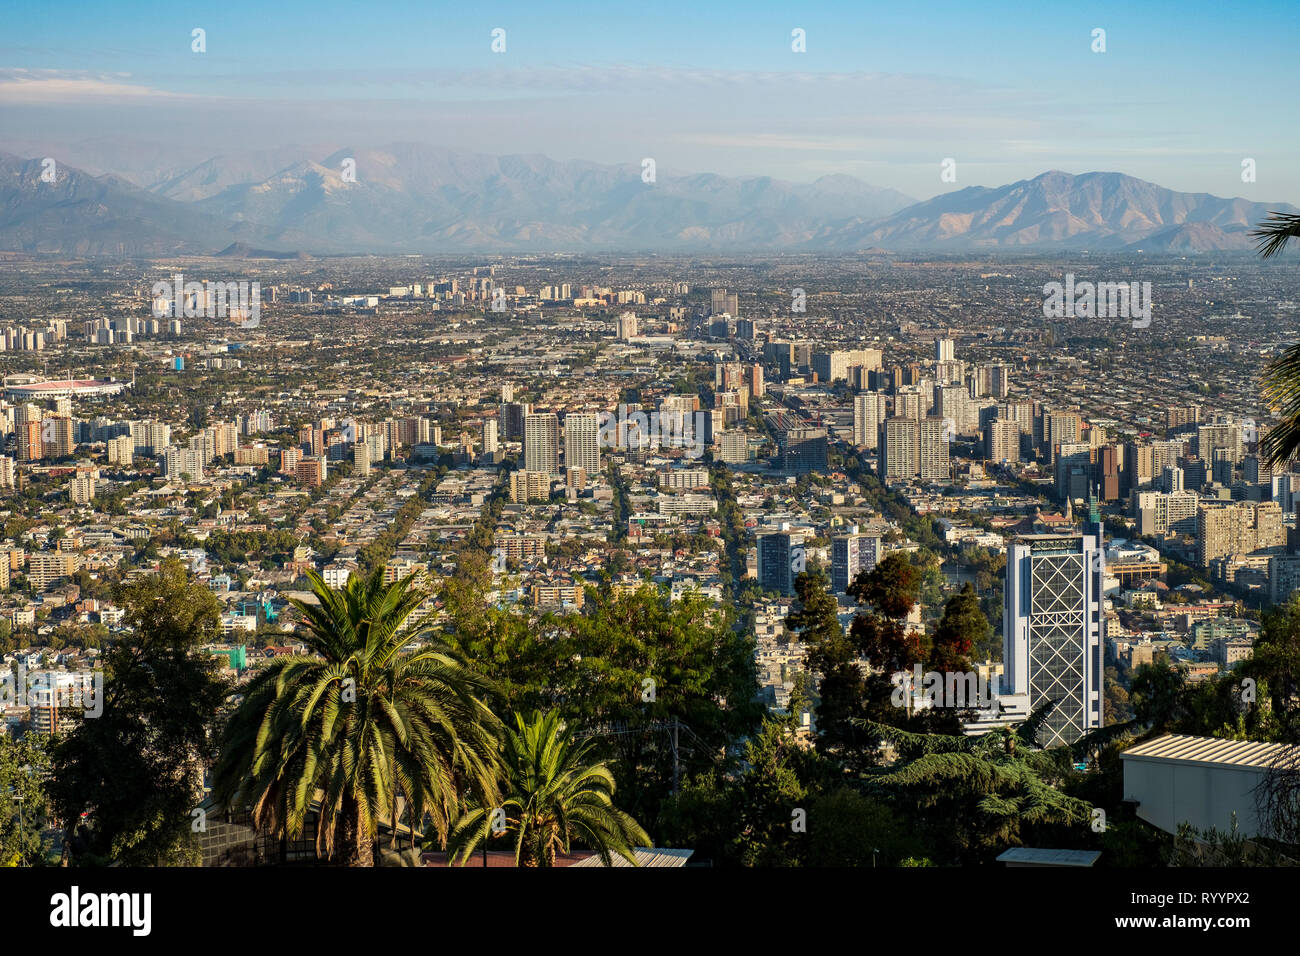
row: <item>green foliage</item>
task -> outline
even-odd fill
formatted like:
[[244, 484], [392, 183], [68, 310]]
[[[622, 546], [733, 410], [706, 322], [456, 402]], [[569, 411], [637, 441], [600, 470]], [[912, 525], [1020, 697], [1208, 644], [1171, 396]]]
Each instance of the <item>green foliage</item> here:
[[379, 568], [368, 579], [353, 575], [343, 589], [330, 589], [315, 572], [308, 573], [316, 602], [292, 601], [306, 623], [303, 639], [314, 655], [276, 659], [243, 689], [244, 698], [224, 730], [221, 758], [214, 770], [214, 797], [227, 807], [250, 805], [256, 825], [280, 836], [298, 837], [319, 791], [318, 851], [363, 866], [373, 865], [372, 845], [380, 823], [401, 792], [418, 820], [428, 813], [438, 834], [445, 834], [462, 809], [466, 791], [488, 801], [495, 795], [499, 723], [482, 700], [491, 691], [484, 679], [462, 667], [440, 643], [430, 642], [410, 653], [404, 647], [424, 632], [414, 615], [427, 596], [413, 576], [385, 585]]
[[118, 862], [129, 865], [157, 865], [198, 862], [191, 829], [191, 810], [198, 806], [202, 793], [202, 765], [212, 754], [210, 730], [227, 687], [216, 677], [217, 662], [199, 648], [218, 637], [219, 610], [215, 597], [175, 559], [167, 559], [156, 573], [122, 587], [115, 599], [125, 610], [129, 634], [105, 653], [103, 713], [82, 719], [71, 733], [55, 743], [50, 791], [56, 817], [65, 826], [67, 849], [75, 862]]
[[[516, 866], [553, 867], [557, 854], [569, 854], [574, 839], [596, 852], [607, 866], [614, 853], [635, 864], [634, 847], [652, 845], [649, 836], [631, 816], [614, 806], [615, 779], [608, 769], [594, 759], [592, 741], [577, 741], [572, 728], [564, 726], [557, 712], [533, 712], [526, 717], [515, 713], [515, 728], [506, 729], [502, 762], [502, 801], [498, 804], [480, 804], [463, 815], [452, 828], [446, 844], [452, 857], [465, 864], [476, 849], [492, 837], [494, 828], [501, 823], [505, 838], [514, 840]], [[499, 806], [505, 820], [493, 820]]]
[[41, 837], [42, 827], [47, 823], [51, 808], [45, 784], [50, 767], [50, 737], [29, 732], [20, 741], [0, 734], [0, 866], [34, 866], [43, 862]]

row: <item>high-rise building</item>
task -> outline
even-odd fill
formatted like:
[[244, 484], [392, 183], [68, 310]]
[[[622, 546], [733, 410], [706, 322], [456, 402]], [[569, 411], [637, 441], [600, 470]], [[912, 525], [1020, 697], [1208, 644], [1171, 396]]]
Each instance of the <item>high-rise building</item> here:
[[482, 423], [481, 438], [482, 450], [484, 455], [490, 455], [495, 454], [498, 450], [498, 424], [497, 420], [488, 418]]
[[882, 435], [879, 447], [879, 474], [882, 480], [911, 480], [918, 473], [919, 423], [915, 418], [894, 416], [886, 419], [882, 427]]
[[826, 431], [820, 428], [806, 427], [791, 427], [778, 430], [777, 435], [781, 469], [792, 473], [824, 472], [828, 470], [828, 440]]
[[787, 595], [794, 594], [794, 580], [805, 568], [805, 555], [802, 535], [782, 532], [759, 535], [757, 545], [758, 567], [758, 579], [761, 587]]
[[635, 313], [628, 311], [620, 314], [616, 320], [616, 337], [621, 340], [626, 341], [638, 336], [638, 319]]
[[881, 542], [879, 537], [854, 532], [832, 538], [832, 556], [831, 581], [833, 593], [846, 594], [848, 588], [860, 572], [872, 570], [879, 561]]
[[526, 416], [532, 413], [532, 403], [523, 403], [505, 402], [500, 407], [501, 432], [500, 436], [503, 441], [518, 441], [524, 438], [524, 421]]
[[986, 425], [985, 432], [985, 456], [990, 462], [1010, 464], [1020, 462], [1020, 426], [1013, 419], [995, 418]]
[[1225, 501], [1199, 504], [1196, 515], [1197, 563], [1207, 568], [1214, 559], [1279, 547], [1286, 544], [1286, 530], [1282, 520], [1281, 505], [1277, 502]]
[[856, 395], [854, 399], [854, 445], [874, 451], [877, 447], [881, 423], [887, 418], [887, 398], [882, 392], [868, 391]]
[[525, 471], [542, 472], [551, 475], [559, 473], [559, 422], [556, 413], [533, 413], [525, 416], [524, 433]]
[[742, 429], [728, 429], [719, 433], [718, 440], [718, 459], [725, 463], [743, 463], [749, 460], [749, 441], [748, 436]]
[[940, 338], [935, 341], [936, 349], [936, 361], [940, 362], [953, 361], [955, 357], [955, 343], [953, 339], [949, 338]]
[[593, 477], [600, 472], [599, 418], [596, 413], [570, 413], [565, 416], [564, 428], [565, 434], [565, 468], [581, 468], [586, 476]]
[[811, 359], [812, 370], [817, 374], [819, 381], [827, 383], [848, 378], [850, 368], [862, 367], [870, 370], [881, 368], [882, 352], [878, 349], [859, 349], [857, 350], [838, 350], [827, 352], [813, 352]]
[[920, 421], [918, 431], [918, 477], [922, 480], [945, 480], [951, 477], [949, 437], [944, 418], [932, 416]]
[[363, 442], [357, 442], [354, 446], [353, 452], [354, 470], [354, 474], [358, 477], [364, 478], [370, 475], [371, 462], [369, 446]]
[[1015, 539], [1009, 546], [1004, 595], [1004, 691], [1014, 694], [1028, 694], [1028, 707], [1033, 710], [1052, 700], [1056, 703], [1037, 736], [1041, 747], [1071, 744], [1088, 731], [1103, 726], [1103, 672], [1104, 618], [1103, 605], [1104, 551], [1095, 535], [1065, 535], [1031, 535]]
[[88, 504], [94, 499], [97, 479], [99, 474], [98, 469], [93, 467], [78, 467], [69, 487], [70, 500], [75, 504], [80, 505]]

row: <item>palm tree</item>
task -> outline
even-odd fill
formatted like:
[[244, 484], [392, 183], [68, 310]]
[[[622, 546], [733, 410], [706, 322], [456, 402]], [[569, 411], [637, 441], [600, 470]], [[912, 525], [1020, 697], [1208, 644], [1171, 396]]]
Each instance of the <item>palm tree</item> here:
[[[1284, 464], [1300, 447], [1300, 342], [1287, 349], [1265, 368], [1261, 380], [1263, 395], [1268, 404], [1280, 412], [1282, 421], [1266, 433], [1261, 440], [1261, 449], [1266, 454], [1269, 467]], [[1274, 212], [1250, 234], [1258, 239], [1257, 250], [1263, 259], [1270, 258], [1282, 252], [1291, 239], [1300, 239], [1300, 215]]]
[[465, 814], [455, 825], [447, 844], [453, 858], [465, 862], [495, 829], [514, 833], [516, 866], [553, 867], [557, 853], [568, 853], [574, 837], [595, 850], [607, 866], [614, 852], [635, 865], [634, 846], [651, 846], [649, 836], [631, 816], [613, 805], [614, 778], [605, 765], [589, 761], [590, 741], [575, 741], [572, 729], [564, 727], [557, 712], [533, 712], [528, 717], [515, 713], [516, 729], [507, 728], [502, 766], [505, 801], [497, 808], [486, 802]]
[[319, 803], [317, 851], [333, 857], [339, 848], [349, 865], [371, 866], [378, 822], [402, 791], [414, 822], [429, 813], [435, 830], [444, 837], [461, 811], [465, 792], [490, 801], [496, 794], [501, 725], [481, 699], [492, 690], [486, 680], [460, 665], [440, 643], [431, 642], [410, 653], [404, 647], [424, 629], [412, 616], [428, 596], [414, 575], [385, 585], [382, 566], [366, 579], [354, 574], [342, 589], [331, 589], [313, 570], [308, 573], [316, 603], [292, 600], [305, 622], [304, 642], [313, 654], [278, 659], [250, 682], [239, 705], [224, 729], [220, 758], [214, 770], [214, 795], [224, 807], [251, 806], [255, 825], [285, 839], [300, 836], [312, 804]]

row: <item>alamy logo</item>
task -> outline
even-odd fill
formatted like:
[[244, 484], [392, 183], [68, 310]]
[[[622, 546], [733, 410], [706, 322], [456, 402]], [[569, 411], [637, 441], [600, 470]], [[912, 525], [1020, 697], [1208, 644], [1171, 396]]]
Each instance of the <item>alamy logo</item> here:
[[897, 671], [890, 676], [895, 689], [891, 694], [891, 704], [896, 707], [951, 707], [961, 709], [978, 709], [990, 716], [997, 716], [999, 709], [997, 688], [977, 672], [922, 672], [919, 662], [911, 671]]
[[151, 913], [152, 901], [150, 893], [81, 893], [78, 886], [73, 885], [68, 893], [56, 893], [51, 898], [50, 926], [62, 928], [93, 927], [130, 927], [136, 937], [148, 936], [151, 931]]
[[260, 282], [185, 282], [183, 274], [176, 273], [172, 282], [162, 281], [154, 283], [151, 290], [153, 299], [152, 314], [157, 318], [194, 318], [202, 316], [209, 318], [228, 318], [236, 321], [241, 328], [257, 328], [260, 323]]
[[1150, 282], [1075, 282], [1074, 273], [1066, 273], [1065, 282], [1048, 282], [1043, 287], [1044, 300], [1043, 313], [1046, 318], [1131, 318], [1134, 329], [1150, 327], [1152, 296]]
[[18, 663], [16, 674], [9, 671], [0, 676], [0, 707], [49, 708], [53, 710], [79, 710], [88, 718], [100, 717], [103, 712], [104, 693], [103, 670], [75, 672], [38, 671], [29, 675], [23, 664]]
[[598, 434], [600, 447], [624, 450], [629, 449], [649, 450], [653, 448], [684, 448], [689, 458], [700, 458], [704, 453], [705, 413], [697, 410], [693, 415], [686, 412], [653, 412], [648, 415], [640, 410], [629, 413], [626, 405], [620, 404], [617, 412], [601, 412]]

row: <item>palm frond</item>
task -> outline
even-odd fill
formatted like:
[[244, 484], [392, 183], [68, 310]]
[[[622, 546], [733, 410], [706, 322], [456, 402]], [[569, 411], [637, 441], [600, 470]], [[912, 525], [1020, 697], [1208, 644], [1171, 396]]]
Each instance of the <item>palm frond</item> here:
[[1267, 259], [1282, 252], [1291, 239], [1300, 238], [1300, 214], [1294, 214], [1272, 211], [1264, 222], [1260, 224], [1250, 233], [1251, 237], [1257, 239], [1257, 253], [1263, 258]]

